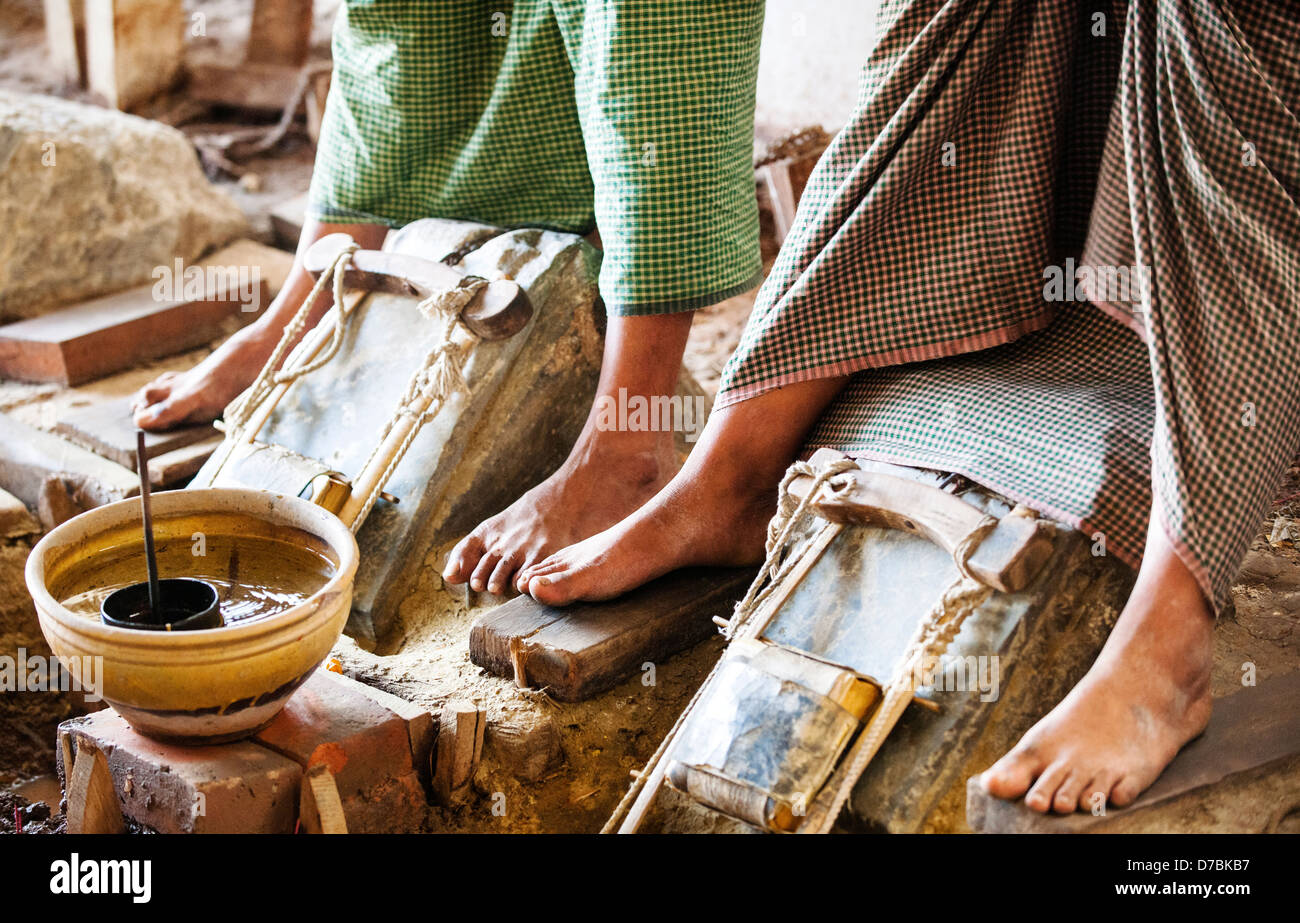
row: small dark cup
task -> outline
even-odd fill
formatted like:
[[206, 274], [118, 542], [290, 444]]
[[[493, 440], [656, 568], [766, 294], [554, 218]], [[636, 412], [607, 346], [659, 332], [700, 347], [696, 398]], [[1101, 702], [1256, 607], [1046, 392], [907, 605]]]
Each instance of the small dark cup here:
[[150, 606], [148, 582], [144, 582], [130, 585], [114, 591], [101, 603], [101, 620], [104, 624], [129, 629], [168, 631], [196, 630], [221, 627], [224, 623], [220, 610], [217, 589], [207, 582], [190, 578], [171, 578], [158, 581], [162, 613], [154, 613]]

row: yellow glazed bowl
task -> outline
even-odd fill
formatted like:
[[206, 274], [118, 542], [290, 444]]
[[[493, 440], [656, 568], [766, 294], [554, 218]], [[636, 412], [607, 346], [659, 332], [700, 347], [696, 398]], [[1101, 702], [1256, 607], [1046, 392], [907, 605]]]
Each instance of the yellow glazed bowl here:
[[[188, 545], [197, 534], [236, 536], [248, 536], [310, 547], [334, 565], [326, 583], [304, 601], [264, 618], [211, 629], [175, 632], [145, 631], [109, 626], [63, 607], [51, 591], [67, 599], [69, 575], [87, 558], [141, 542], [140, 500], [128, 499], [91, 510], [53, 529], [37, 544], [27, 560], [25, 576], [46, 640], [65, 668], [78, 679], [86, 657], [102, 658], [95, 673], [99, 692], [140, 734], [177, 743], [218, 743], [247, 737], [267, 725], [327, 655], [339, 637], [349, 613], [359, 549], [351, 532], [335, 515], [304, 500], [252, 489], [196, 489], [155, 493], [151, 504], [158, 547]], [[162, 576], [185, 576], [162, 563]]]

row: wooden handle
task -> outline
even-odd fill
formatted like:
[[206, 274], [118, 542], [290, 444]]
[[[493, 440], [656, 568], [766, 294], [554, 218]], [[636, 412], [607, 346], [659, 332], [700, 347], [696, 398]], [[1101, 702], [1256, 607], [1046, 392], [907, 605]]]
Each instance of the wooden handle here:
[[[410, 255], [370, 250], [359, 250], [353, 253], [344, 275], [344, 287], [370, 292], [380, 292], [425, 298], [434, 293], [459, 286], [470, 277], [445, 264]], [[527, 295], [514, 280], [501, 279], [488, 282], [461, 311], [460, 320], [483, 340], [507, 339], [522, 330], [532, 316], [532, 307]], [[354, 243], [349, 235], [340, 232], [324, 236], [311, 245], [303, 256], [303, 266], [313, 278], [320, 278], [344, 248]]]
[[[882, 473], [857, 471], [849, 473], [853, 484], [835, 498], [827, 493], [813, 501], [813, 509], [832, 522], [893, 528], [923, 536], [951, 554], [982, 521], [984, 513], [962, 499], [930, 485]], [[983, 583], [1008, 593], [1023, 589], [1046, 562], [1052, 551], [1052, 538], [1042, 523], [1023, 516], [1003, 516], [970, 556], [967, 563], [972, 574]], [[812, 478], [799, 478], [791, 483], [791, 493], [801, 500], [812, 484]], [[814, 466], [845, 457], [832, 450], [819, 450], [811, 459]]]

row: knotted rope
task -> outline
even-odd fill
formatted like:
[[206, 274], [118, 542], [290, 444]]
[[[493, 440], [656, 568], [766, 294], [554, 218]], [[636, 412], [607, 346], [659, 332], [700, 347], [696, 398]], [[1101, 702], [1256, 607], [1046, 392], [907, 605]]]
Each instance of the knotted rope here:
[[[469, 394], [463, 363], [479, 337], [464, 326], [469, 341], [463, 346], [456, 343], [456, 335], [461, 311], [487, 282], [481, 278], [471, 276], [464, 278], [457, 287], [433, 293], [418, 304], [418, 310], [427, 317], [442, 325], [435, 346], [430, 350], [421, 366], [414, 372], [393, 414], [386, 423], [371, 454], [361, 469], [366, 470], [381, 450], [389, 435], [403, 418], [411, 419], [412, 424], [389, 459], [373, 490], [367, 495], [351, 527], [355, 533], [364, 522], [386, 483], [395, 471], [423, 425], [439, 413], [449, 399], [457, 393]], [[427, 400], [424, 411], [415, 410]]]
[[[788, 573], [798, 559], [797, 555], [788, 555], [783, 565], [782, 560], [785, 543], [806, 515], [823, 485], [858, 466], [847, 457], [817, 469], [807, 462], [798, 460], [792, 464], [781, 481], [778, 493], [778, 512], [768, 526], [765, 546], [766, 558], [745, 596], [737, 605], [724, 634], [729, 639], [760, 609], [772, 591]], [[645, 770], [638, 774], [602, 829], [601, 833], [614, 833], [644, 788], [653, 769], [661, 762], [679, 730], [721, 666], [725, 656], [714, 665], [647, 763]], [[790, 490], [791, 483], [798, 477], [813, 477], [813, 483], [803, 497], [796, 502]], [[830, 486], [836, 495], [852, 486], [851, 482], [847, 478], [842, 484]]]
[[[220, 428], [232, 437], [239, 438], [258, 407], [278, 385], [292, 381], [319, 368], [332, 359], [340, 347], [347, 319], [353, 309], [344, 300], [344, 277], [347, 265], [359, 246], [353, 242], [342, 249], [315, 282], [310, 292], [284, 330], [274, 351], [253, 383], [227, 407]], [[290, 348], [305, 331], [312, 307], [327, 285], [332, 285], [334, 322], [329, 343], [314, 359], [287, 369], [280, 369], [280, 365]]]
[[[834, 480], [857, 466], [855, 462], [846, 458], [831, 462], [818, 470], [808, 462], [797, 459], [786, 471], [778, 490], [778, 511], [768, 525], [765, 547], [765, 560], [745, 596], [736, 606], [724, 634], [730, 640], [739, 630], [763, 604], [796, 563], [798, 556], [783, 554], [787, 542], [804, 517], [824, 485], [828, 487], [832, 496], [839, 496], [852, 487], [852, 480], [843, 477], [838, 485]], [[796, 501], [790, 489], [793, 481], [802, 477], [810, 477], [813, 481], [804, 496]]]

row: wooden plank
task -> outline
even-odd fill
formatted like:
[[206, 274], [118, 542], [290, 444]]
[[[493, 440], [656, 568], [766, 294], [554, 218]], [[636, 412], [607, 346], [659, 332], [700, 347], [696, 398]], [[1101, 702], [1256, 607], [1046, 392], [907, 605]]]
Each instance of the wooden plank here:
[[251, 242], [240, 242], [191, 267], [169, 267], [171, 275], [151, 284], [95, 299], [67, 308], [0, 327], [0, 377], [37, 382], [53, 382], [73, 386], [161, 357], [201, 346], [254, 319], [279, 289], [293, 261], [290, 254]]
[[116, 834], [125, 832], [125, 824], [107, 761], [103, 753], [88, 742], [78, 742], [77, 751], [66, 794], [67, 806], [67, 832], [71, 834]]
[[481, 758], [486, 722], [485, 712], [471, 703], [453, 700], [445, 706], [441, 714], [436, 749], [436, 757], [433, 775], [433, 788], [436, 799], [444, 806], [459, 804], [466, 799]]
[[310, 48], [313, 14], [313, 0], [255, 0], [253, 10], [246, 55], [248, 62], [300, 65], [306, 62]]
[[[76, 445], [94, 452], [131, 470], [137, 470], [135, 450], [137, 429], [133, 421], [130, 398], [125, 397], [71, 409], [54, 425], [54, 432]], [[163, 433], [145, 433], [145, 446], [149, 458], [153, 460], [163, 455], [219, 436], [218, 431], [210, 424], [179, 427]]]
[[172, 86], [180, 75], [184, 52], [184, 5], [182, 0], [85, 0], [86, 40], [86, 72], [88, 89], [114, 108], [129, 111]]
[[206, 461], [221, 444], [223, 440], [223, 436], [218, 435], [205, 440], [149, 459], [148, 464], [151, 487], [171, 487], [194, 476]]
[[640, 671], [644, 663], [653, 663], [703, 640], [715, 632], [714, 615], [728, 615], [751, 582], [755, 571], [747, 568], [693, 568], [666, 575], [616, 600], [602, 603], [581, 603], [562, 609], [546, 606], [528, 597], [518, 597], [478, 618], [470, 630], [470, 661], [500, 676], [515, 677], [514, 661], [523, 660], [527, 685], [542, 688], [559, 701], [581, 701], [606, 690]]
[[1195, 798], [1197, 793], [1237, 775], [1292, 762], [1300, 753], [1300, 678], [1300, 671], [1271, 678], [1216, 701], [1207, 731], [1182, 749], [1153, 785], [1126, 808], [1108, 807], [1104, 816], [1081, 812], [1069, 815], [1043, 815], [1026, 808], [1022, 800], [1006, 801], [987, 795], [976, 776], [967, 783], [967, 822], [974, 831], [985, 833], [1062, 833], [1105, 832], [1110, 826], [1173, 800]]
[[321, 763], [308, 767], [303, 778], [300, 794], [300, 818], [302, 831], [309, 834], [320, 834], [335, 835], [348, 833], [342, 802], [333, 775], [325, 764]]
[[189, 96], [196, 101], [245, 109], [280, 112], [294, 101], [299, 85], [300, 67], [282, 63], [245, 63], [236, 65], [197, 64], [190, 67], [190, 77], [187, 89]]
[[[812, 505], [822, 517], [845, 524], [881, 526], [923, 536], [954, 555], [971, 534], [981, 527], [986, 514], [964, 500], [928, 484], [875, 471], [849, 471], [845, 476], [851, 482], [832, 496], [824, 490]], [[1048, 528], [1034, 517], [1005, 514], [976, 545], [967, 562], [970, 572], [984, 584], [1008, 593], [1024, 589], [1051, 555], [1052, 545]], [[810, 459], [814, 468], [845, 457], [834, 450], [820, 449]], [[814, 480], [803, 476], [791, 483], [791, 494], [802, 499]]]
[[0, 414], [0, 487], [14, 495], [30, 508], [37, 509], [41, 524], [47, 529], [83, 511], [139, 493], [138, 476], [128, 469], [52, 434]]
[[49, 61], [55, 76], [67, 87], [79, 87], [82, 81], [82, 64], [77, 42], [78, 24], [78, 14], [82, 9], [82, 5], [71, 0], [44, 0], [44, 12], [46, 41], [49, 52]]

